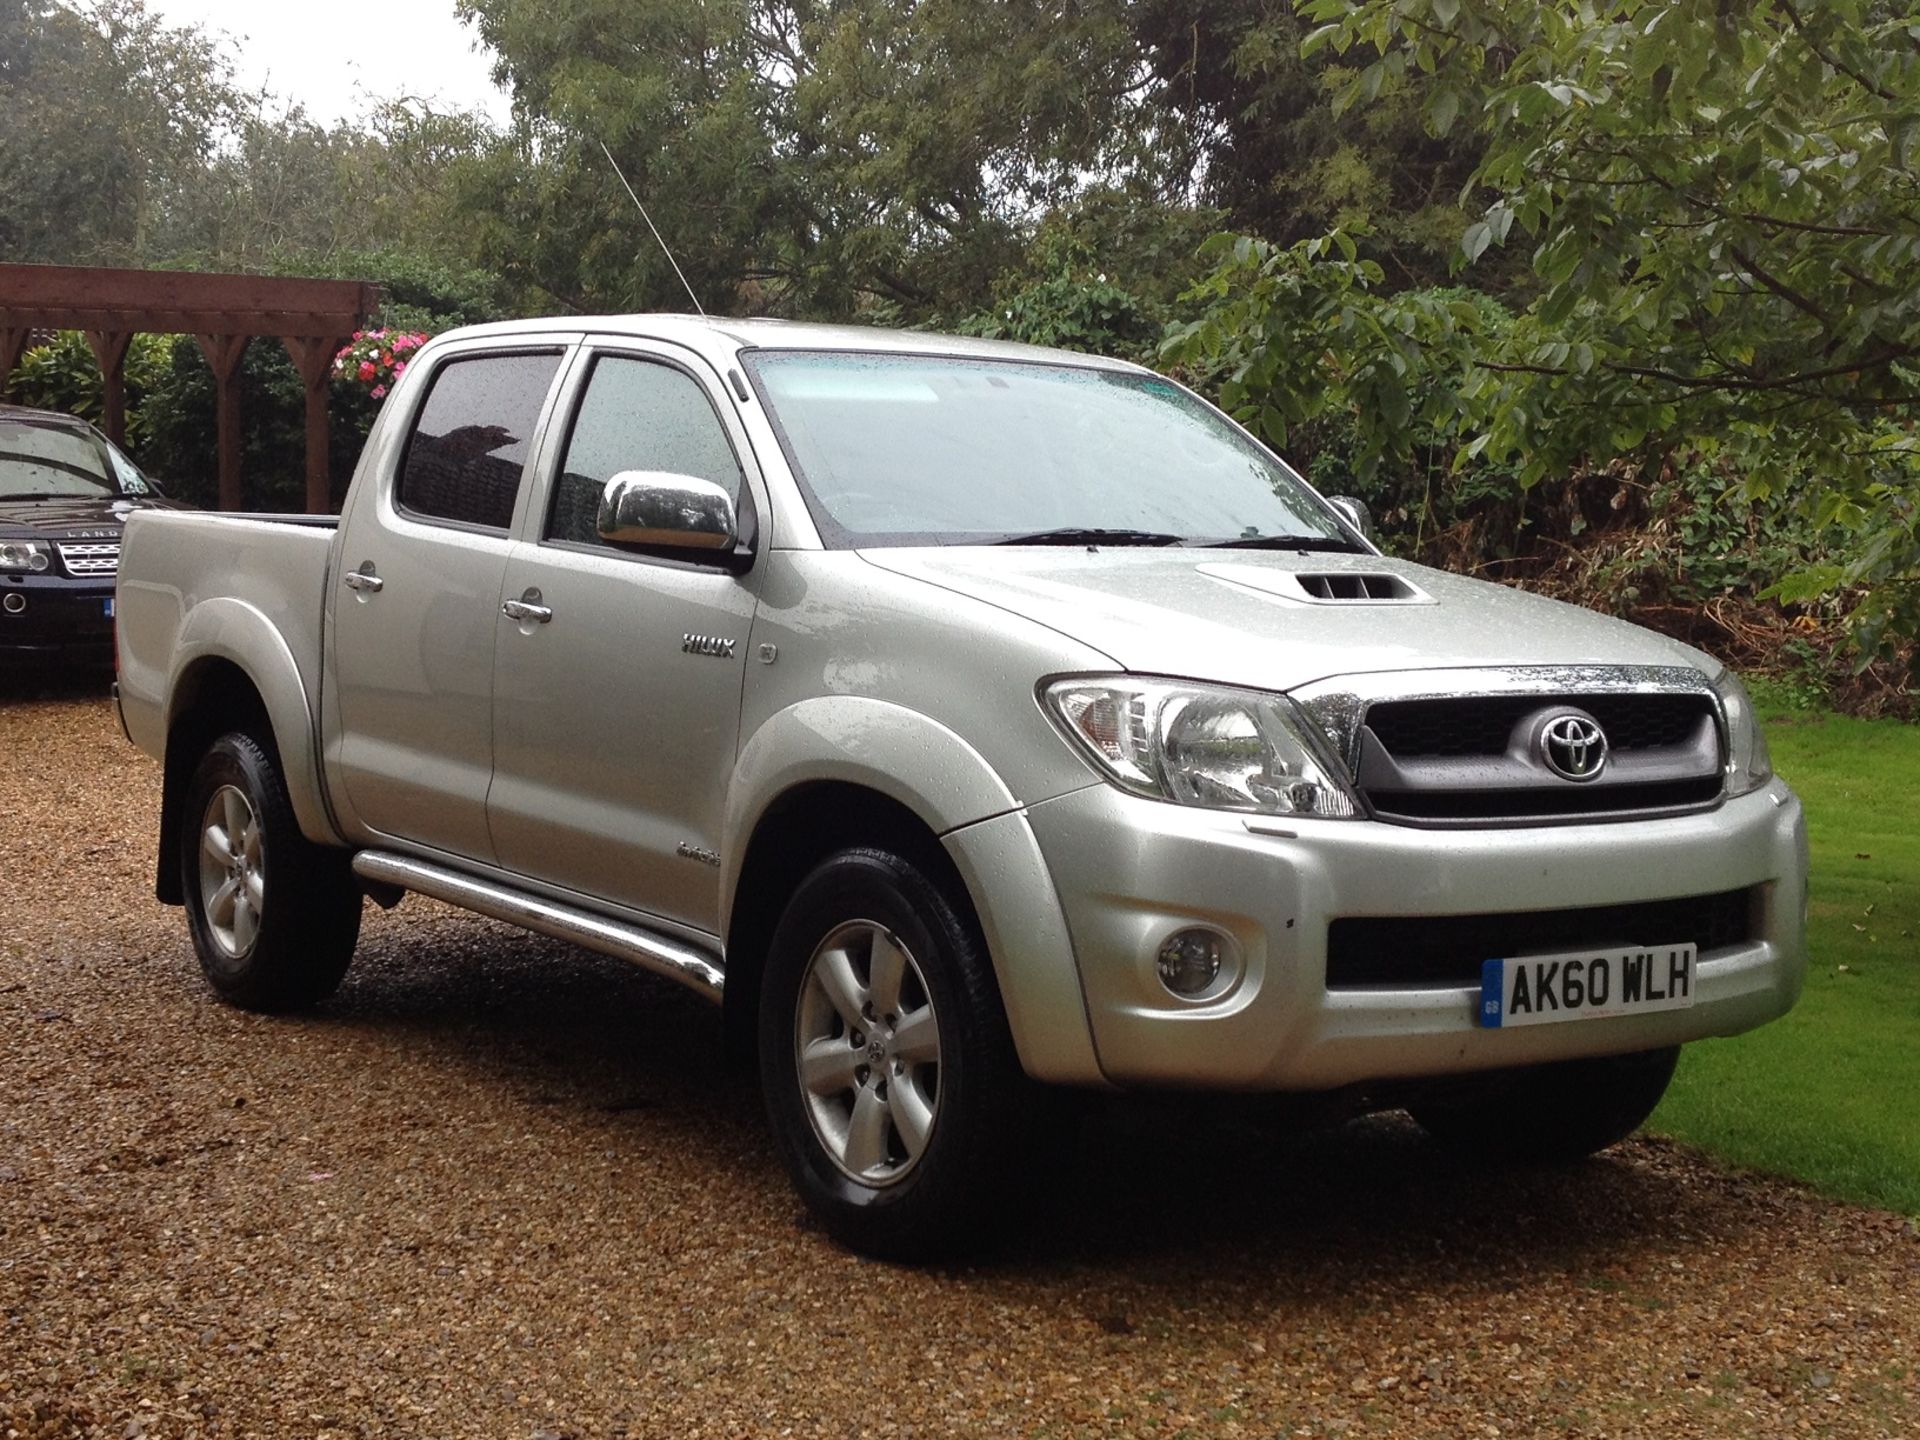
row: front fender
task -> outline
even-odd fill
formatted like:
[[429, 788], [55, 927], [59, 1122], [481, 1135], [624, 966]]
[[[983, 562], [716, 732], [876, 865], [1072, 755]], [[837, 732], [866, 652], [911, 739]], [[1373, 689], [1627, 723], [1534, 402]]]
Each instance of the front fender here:
[[742, 864], [761, 819], [778, 798], [802, 784], [845, 782], [878, 792], [910, 810], [941, 840], [965, 883], [988, 944], [1013, 1039], [1024, 1069], [1037, 1079], [1084, 1085], [1102, 1084], [1070, 936], [1049, 871], [1027, 826], [1020, 802], [981, 754], [954, 732], [920, 712], [866, 696], [812, 697], [775, 714], [750, 738], [736, 762], [723, 831], [721, 915], [732, 915]]
[[937, 721], [900, 705], [861, 696], [837, 695], [806, 699], [775, 714], [759, 727], [740, 753], [734, 769], [723, 830], [721, 914], [730, 914], [747, 845], [762, 816], [778, 797], [799, 785], [826, 780], [857, 784], [889, 797], [917, 815], [936, 835], [1019, 807], [1019, 802], [974, 747]]
[[334, 826], [321, 788], [313, 711], [299, 665], [284, 637], [264, 612], [240, 599], [213, 596], [195, 605], [180, 626], [167, 686], [167, 732], [195, 702], [200, 687], [196, 679], [213, 662], [224, 661], [238, 668], [254, 686], [266, 711], [292, 807], [303, 834], [315, 843], [337, 845], [344, 843]]

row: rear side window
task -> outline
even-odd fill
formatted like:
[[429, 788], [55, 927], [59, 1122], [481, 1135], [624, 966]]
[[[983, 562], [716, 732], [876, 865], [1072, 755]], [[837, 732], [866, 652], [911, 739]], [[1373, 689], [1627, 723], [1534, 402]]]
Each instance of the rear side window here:
[[447, 362], [434, 377], [407, 444], [398, 491], [399, 505], [417, 515], [503, 531], [509, 528], [533, 430], [560, 363], [559, 352], [475, 357]]
[[555, 490], [546, 538], [576, 543], [601, 544], [596, 531], [597, 508], [605, 485], [616, 473], [629, 470], [665, 471], [713, 481], [739, 502], [742, 472], [718, 415], [703, 388], [685, 372], [663, 363], [604, 355], [595, 364], [578, 411]]

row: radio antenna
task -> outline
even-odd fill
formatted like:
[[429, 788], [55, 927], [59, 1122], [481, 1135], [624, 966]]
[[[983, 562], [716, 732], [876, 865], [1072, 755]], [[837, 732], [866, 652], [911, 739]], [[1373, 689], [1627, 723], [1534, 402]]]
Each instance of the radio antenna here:
[[637, 194], [621, 170], [604, 141], [598, 141], [600, 147], [623, 187], [635, 204], [652, 234], [687, 293], [694, 309], [702, 319], [708, 318], [691, 286]]

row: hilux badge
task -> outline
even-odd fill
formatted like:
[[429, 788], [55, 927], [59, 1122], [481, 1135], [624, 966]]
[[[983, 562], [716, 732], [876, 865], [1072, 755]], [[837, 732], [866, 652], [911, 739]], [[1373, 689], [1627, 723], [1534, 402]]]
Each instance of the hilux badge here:
[[1540, 757], [1549, 770], [1564, 779], [1575, 781], [1591, 780], [1599, 775], [1608, 758], [1608, 743], [1600, 725], [1587, 716], [1576, 711], [1554, 715], [1540, 729], [1538, 743]]
[[734, 639], [700, 634], [687, 633], [683, 636], [682, 651], [687, 653], [726, 659], [732, 657], [735, 646]]

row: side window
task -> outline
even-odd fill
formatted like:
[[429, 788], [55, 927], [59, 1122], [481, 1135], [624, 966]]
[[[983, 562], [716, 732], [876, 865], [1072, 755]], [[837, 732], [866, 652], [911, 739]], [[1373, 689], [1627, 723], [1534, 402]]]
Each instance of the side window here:
[[558, 352], [475, 357], [447, 362], [435, 376], [408, 441], [398, 487], [399, 505], [419, 515], [502, 530], [509, 528], [532, 433], [561, 361]]
[[596, 527], [598, 504], [607, 481], [621, 471], [640, 469], [673, 472], [710, 480], [728, 491], [738, 503], [743, 475], [719, 418], [702, 387], [685, 373], [666, 364], [617, 356], [601, 356], [595, 362], [575, 420], [555, 490], [545, 538], [599, 545]]

